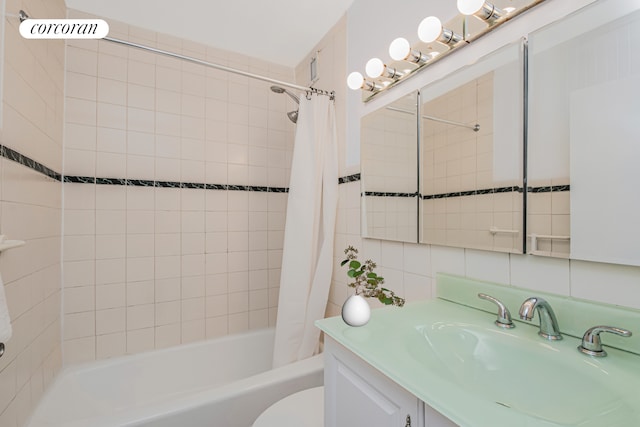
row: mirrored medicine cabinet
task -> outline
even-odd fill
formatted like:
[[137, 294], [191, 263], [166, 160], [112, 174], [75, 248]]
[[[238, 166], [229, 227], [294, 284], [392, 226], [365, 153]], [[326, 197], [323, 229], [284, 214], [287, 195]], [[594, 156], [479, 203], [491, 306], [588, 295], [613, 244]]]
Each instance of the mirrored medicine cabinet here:
[[636, 187], [640, 179], [640, 131], [635, 124], [640, 114], [640, 15], [640, 6], [635, 2], [598, 1], [489, 54], [470, 65], [361, 118], [362, 232], [364, 237], [429, 244], [538, 255], [640, 266], [640, 192]]

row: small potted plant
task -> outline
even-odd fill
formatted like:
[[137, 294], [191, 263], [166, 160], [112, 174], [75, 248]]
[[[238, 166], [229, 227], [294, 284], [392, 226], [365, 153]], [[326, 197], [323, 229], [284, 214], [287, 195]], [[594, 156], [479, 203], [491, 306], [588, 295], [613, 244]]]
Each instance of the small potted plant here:
[[381, 286], [384, 282], [384, 278], [380, 276], [374, 271], [377, 266], [373, 261], [369, 260], [362, 263], [357, 260], [358, 250], [352, 246], [348, 246], [345, 250], [346, 259], [341, 262], [341, 266], [347, 265], [347, 276], [354, 280], [347, 285], [355, 289], [355, 294], [349, 297], [345, 302], [342, 309], [342, 317], [345, 322], [352, 326], [361, 326], [367, 323], [370, 317], [370, 307], [364, 298], [375, 298], [385, 305], [394, 305], [400, 307], [404, 306], [405, 300], [399, 297], [392, 291]]

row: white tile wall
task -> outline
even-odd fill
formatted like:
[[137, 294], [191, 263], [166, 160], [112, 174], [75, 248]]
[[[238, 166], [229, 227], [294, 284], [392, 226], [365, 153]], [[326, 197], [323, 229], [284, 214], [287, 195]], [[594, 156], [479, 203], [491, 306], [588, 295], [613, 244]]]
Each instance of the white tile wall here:
[[[71, 320], [64, 333], [65, 364], [143, 351], [274, 324], [287, 193], [253, 193], [238, 191], [73, 184], [65, 184], [65, 223], [69, 225], [65, 233], [65, 312]], [[283, 113], [294, 108], [284, 96], [271, 93], [269, 85], [156, 55], [143, 54], [104, 42], [75, 42], [67, 44], [67, 122], [65, 174], [101, 177], [203, 183], [288, 187], [294, 127]], [[229, 64], [231, 57], [249, 71], [256, 70], [282, 80], [293, 80], [293, 70], [175, 39], [164, 47], [165, 36], [115, 23], [122, 38], [134, 40], [143, 33], [142, 43]]]
[[[0, 162], [0, 230], [11, 239], [20, 239], [28, 242], [25, 246], [1, 253], [0, 265], [13, 331], [13, 337], [5, 343], [7, 349], [0, 361], [0, 426], [17, 427], [24, 424], [61, 365], [61, 325], [65, 323], [65, 330], [72, 336], [81, 337], [87, 334], [92, 322], [90, 316], [67, 314], [68, 322], [61, 320], [60, 264], [61, 246], [61, 184], [15, 162], [2, 158]], [[64, 42], [29, 42], [19, 35], [17, 19], [2, 16], [5, 29], [3, 34], [4, 56], [1, 66], [4, 70], [0, 127], [0, 144], [13, 149], [59, 172], [62, 164], [63, 129]], [[50, 17], [63, 17], [65, 13], [64, 1], [27, 0], [22, 2], [10, 1], [2, 4], [8, 13], [16, 14], [19, 9], [38, 10]], [[80, 212], [75, 219], [79, 222], [69, 225], [73, 238], [78, 238], [92, 221]], [[76, 93], [90, 83], [82, 79], [71, 79], [70, 89]], [[70, 128], [67, 134], [82, 135], [91, 140], [90, 131], [80, 126]], [[71, 270], [68, 278], [73, 281], [81, 274], [81, 269]], [[81, 157], [82, 153], [73, 151], [69, 154]], [[71, 258], [83, 258], [76, 251]], [[78, 248], [86, 243], [78, 240]]]

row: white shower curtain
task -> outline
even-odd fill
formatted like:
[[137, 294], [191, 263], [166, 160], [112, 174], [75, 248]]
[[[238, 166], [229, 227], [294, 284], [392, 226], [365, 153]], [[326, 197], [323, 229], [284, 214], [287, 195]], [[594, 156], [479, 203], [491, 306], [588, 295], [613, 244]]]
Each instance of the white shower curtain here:
[[313, 95], [311, 99], [301, 96], [299, 115], [296, 132], [287, 207], [275, 340], [273, 366], [277, 367], [312, 356], [318, 349], [320, 332], [314, 325], [314, 321], [324, 317], [331, 281], [333, 265], [333, 247], [338, 195], [338, 170], [334, 104], [327, 95]]

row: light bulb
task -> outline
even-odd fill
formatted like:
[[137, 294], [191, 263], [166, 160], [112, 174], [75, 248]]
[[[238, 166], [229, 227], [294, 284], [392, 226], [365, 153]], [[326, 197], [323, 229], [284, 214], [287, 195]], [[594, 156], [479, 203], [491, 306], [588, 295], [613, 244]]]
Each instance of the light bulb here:
[[431, 43], [438, 39], [442, 32], [442, 26], [441, 22], [437, 17], [433, 16], [429, 16], [421, 21], [418, 28], [418, 36], [420, 40], [426, 43]]
[[389, 47], [389, 54], [391, 58], [398, 61], [406, 59], [409, 56], [411, 49], [409, 42], [403, 38], [397, 38], [393, 40]]
[[349, 74], [347, 78], [347, 84], [350, 89], [354, 90], [358, 90], [362, 88], [364, 83], [364, 78], [361, 73], [360, 73], [356, 71]]
[[492, 4], [484, 0], [457, 0], [457, 7], [460, 12], [465, 15], [473, 15], [483, 20], [490, 22], [494, 22], [503, 16], [508, 11], [499, 9]]
[[478, 12], [485, 4], [485, 0], [457, 0], [457, 7], [460, 13], [464, 15], [472, 15]]
[[365, 68], [367, 76], [373, 78], [377, 78], [382, 76], [386, 67], [383, 61], [378, 58], [371, 58], [367, 63]]

